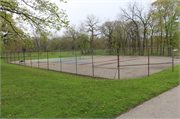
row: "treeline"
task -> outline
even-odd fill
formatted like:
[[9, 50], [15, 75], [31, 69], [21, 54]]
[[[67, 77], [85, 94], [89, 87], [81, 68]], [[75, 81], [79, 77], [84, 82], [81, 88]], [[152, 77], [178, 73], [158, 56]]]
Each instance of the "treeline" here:
[[[168, 55], [171, 55], [171, 47], [179, 48], [179, 32], [180, 22], [178, 18], [180, 17], [180, 1], [176, 0], [157, 0], [150, 5], [149, 8], [145, 8], [141, 5], [136, 2], [131, 3], [127, 4], [126, 8], [120, 8], [120, 11], [118, 15], [118, 19], [114, 21], [106, 21], [105, 23], [101, 23], [98, 17], [92, 15], [88, 15], [85, 20], [78, 25], [79, 26], [72, 25], [71, 28], [64, 32], [62, 36], [55, 36], [52, 38], [47, 38], [47, 37], [37, 33], [32, 39], [27, 39], [23, 41], [19, 40], [15, 40], [10, 43], [6, 42], [3, 42], [4, 51], [37, 51], [58, 50], [73, 49], [71, 50], [80, 49], [100, 49], [127, 48], [131, 49], [133, 53], [138, 52], [139, 55], [143, 55], [149, 46], [151, 53], [159, 51], [163, 56], [165, 47], [168, 49]], [[157, 48], [157, 51], [154, 51], [153, 48]]]

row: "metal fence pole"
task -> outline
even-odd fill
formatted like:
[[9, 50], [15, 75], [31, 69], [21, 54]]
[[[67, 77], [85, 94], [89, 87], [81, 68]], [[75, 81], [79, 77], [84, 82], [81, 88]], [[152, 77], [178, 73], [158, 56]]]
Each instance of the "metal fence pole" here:
[[38, 69], [39, 67], [39, 50], [38, 52]]
[[6, 52], [3, 52], [4, 56], [3, 54], [4, 59], [4, 63], [6, 63], [6, 59], [7, 55], [6, 57]]
[[7, 52], [5, 52], [6, 56], [6, 63], [9, 63], [7, 62], [8, 60], [7, 61], [8, 56], [7, 58]]
[[7, 63], [9, 63], [9, 52], [7, 52]]
[[172, 72], [174, 72], [174, 46], [171, 51], [172, 51]]
[[49, 71], [49, 63], [48, 54], [48, 50], [47, 52], [47, 68]]
[[[3, 53], [4, 62], [5, 64], [6, 57], [5, 56], [5, 52], [1, 52]], [[2, 53], [1, 56], [2, 58]]]
[[62, 67], [61, 54], [61, 49], [60, 51], [60, 70], [62, 73]]
[[25, 52], [23, 52], [24, 62], [24, 67], [25, 65]]
[[14, 65], [15, 63], [15, 51], [14, 53]]
[[149, 47], [148, 49], [148, 78], [149, 76]]
[[18, 58], [19, 64], [20, 66], [19, 54], [19, 50], [18, 52]]
[[8, 52], [6, 52], [6, 63], [8, 63]]
[[92, 51], [92, 74], [94, 78], [94, 68], [93, 55], [93, 49], [91, 49]]
[[118, 70], [118, 79], [120, 79], [120, 75], [119, 62], [119, 49], [117, 47], [117, 62], [118, 66], [117, 64]]
[[[4, 52], [4, 62], [7, 63], [7, 54], [8, 53]], [[6, 54], [6, 58], [5, 56]]]
[[75, 56], [76, 68], [76, 75], [77, 73], [77, 58], [76, 49], [75, 52]]
[[6, 52], [7, 60], [7, 64], [9, 60], [8, 53], [8, 52]]
[[6, 59], [5, 52], [1, 52], [4, 54], [2, 55], [1, 53], [1, 58], [5, 59], [4, 60], [4, 64]]
[[10, 64], [12, 60], [11, 57], [11, 51], [10, 53]]
[[7, 63], [9, 63], [9, 52], [7, 52]]
[[31, 50], [30, 52], [30, 56], [31, 68], [32, 66], [32, 61], [31, 54]]
[[10, 52], [8, 52], [8, 62], [9, 64], [11, 59], [10, 58]]

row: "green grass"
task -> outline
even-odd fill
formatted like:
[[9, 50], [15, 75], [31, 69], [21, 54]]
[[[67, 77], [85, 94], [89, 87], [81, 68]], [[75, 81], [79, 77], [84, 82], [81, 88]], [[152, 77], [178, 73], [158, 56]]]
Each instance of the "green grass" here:
[[149, 77], [138, 78], [134, 79], [109, 80], [105, 79], [99, 79], [68, 74], [27, 67], [4, 63], [2, 59], [1, 68], [1, 117], [4, 118], [113, 118], [133, 107], [174, 87], [179, 84], [179, 66], [175, 66], [175, 70], [173, 73], [171, 67], [158, 73], [153, 74]]

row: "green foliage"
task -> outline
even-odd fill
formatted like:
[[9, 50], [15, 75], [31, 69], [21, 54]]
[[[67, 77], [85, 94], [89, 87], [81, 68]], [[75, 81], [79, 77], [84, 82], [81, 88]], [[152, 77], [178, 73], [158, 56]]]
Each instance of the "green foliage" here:
[[82, 33], [80, 37], [77, 39], [75, 43], [76, 43], [76, 44], [79, 48], [80, 49], [89, 49], [90, 48], [90, 44], [88, 35], [87, 35], [83, 33]]
[[178, 19], [180, 16], [180, 1], [178, 0], [157, 0], [151, 5], [154, 6], [156, 8], [155, 11], [156, 16], [157, 20], [158, 24], [159, 22], [158, 26], [161, 26], [163, 29], [163, 31], [166, 36], [166, 38], [164, 39], [169, 40], [166, 42], [168, 42], [175, 47], [178, 45], [173, 43], [177, 42], [176, 43], [178, 42], [174, 40], [178, 40], [180, 39], [174, 37], [178, 37], [176, 35], [179, 31], [179, 27], [180, 21], [178, 21]]
[[[25, 23], [23, 24], [28, 24], [35, 28], [43, 34], [51, 34], [52, 32], [48, 30], [48, 28], [52, 29], [56, 29], [58, 32], [63, 27], [67, 28], [69, 24], [69, 22], [67, 19], [68, 16], [66, 15], [65, 10], [60, 10], [56, 4], [54, 3], [52, 3], [48, 0], [34, 0], [36, 1], [28, 0], [1, 0], [0, 3], [0, 10], [2, 11], [0, 17], [2, 19], [3, 19], [11, 25], [12, 23], [9, 17], [5, 17], [6, 12], [7, 13], [12, 15], [10, 16], [12, 16], [16, 15], [18, 19], [23, 21]], [[14, 30], [12, 24], [11, 26], [11, 28], [15, 31], [16, 31], [15, 28]], [[64, 0], [60, 0], [60, 2], [64, 2]]]

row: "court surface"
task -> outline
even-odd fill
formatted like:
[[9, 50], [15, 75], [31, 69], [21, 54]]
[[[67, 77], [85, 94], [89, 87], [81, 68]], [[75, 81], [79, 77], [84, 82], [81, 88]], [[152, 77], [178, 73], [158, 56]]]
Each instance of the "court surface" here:
[[[118, 79], [118, 69], [117, 56], [94, 56], [92, 62], [92, 57], [90, 56], [83, 56], [85, 57], [80, 57], [74, 58], [76, 57], [58, 58], [54, 58], [34, 60], [26, 60], [25, 62], [21, 62], [17, 61], [11, 63], [14, 63], [27, 66], [39, 68], [65, 72], [70, 73], [83, 75], [90, 76], [105, 78], [112, 79]], [[148, 57], [146, 56], [120, 56], [119, 60], [120, 68], [120, 79], [127, 79], [134, 78], [143, 77], [148, 75]], [[172, 67], [172, 57], [166, 57], [150, 56], [149, 59], [149, 64], [150, 62], [149, 69], [149, 74], [152, 74], [163, 70], [167, 68]], [[175, 57], [174, 60], [174, 65], [176, 65], [180, 64], [180, 62], [179, 58]]]

